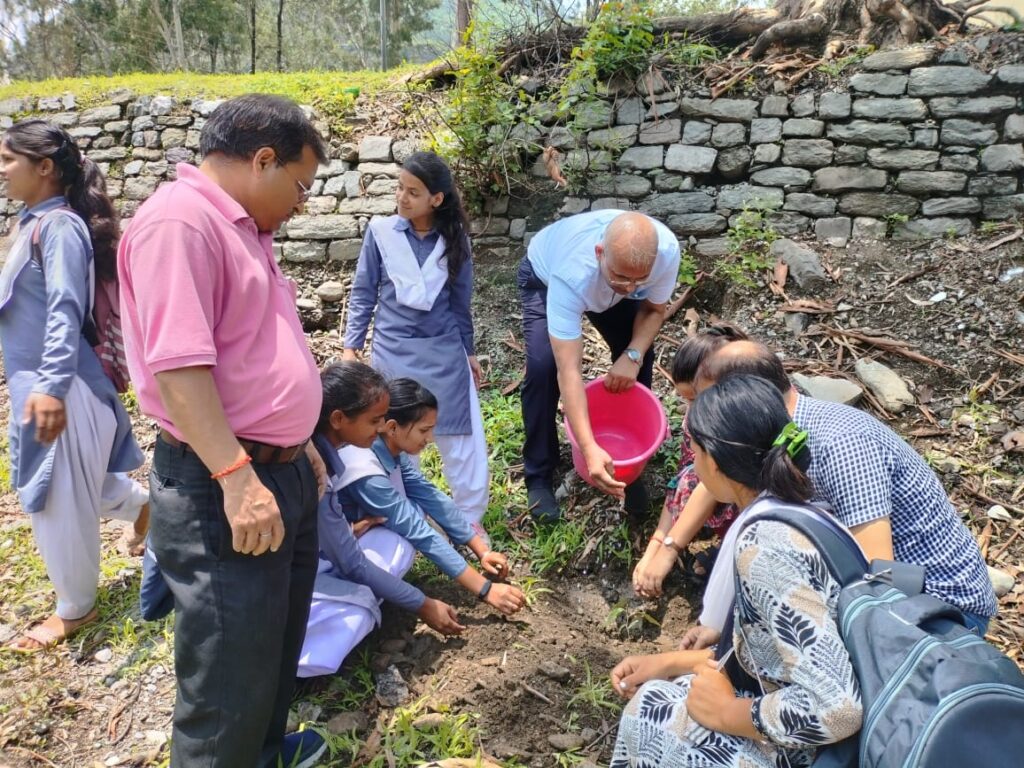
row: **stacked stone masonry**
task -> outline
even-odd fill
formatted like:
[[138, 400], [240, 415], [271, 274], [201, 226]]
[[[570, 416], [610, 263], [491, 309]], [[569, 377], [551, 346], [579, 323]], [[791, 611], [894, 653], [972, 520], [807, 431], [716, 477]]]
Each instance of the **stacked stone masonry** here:
[[[640, 210], [657, 217], [705, 254], [722, 252], [725, 232], [745, 211], [758, 210], [779, 234], [812, 233], [828, 245], [843, 246], [851, 237], [916, 239], [965, 234], [984, 221], [1024, 218], [1024, 64], [1003, 65], [988, 73], [967, 64], [939, 64], [936, 49], [923, 46], [869, 55], [840, 91], [712, 99], [682, 92], [659, 78], [580, 106], [569, 125], [556, 125], [554, 110], [537, 110], [542, 125], [517, 125], [510, 135], [535, 162], [529, 174], [537, 195], [490, 201], [471, 224], [477, 253], [519, 254], [531, 234], [556, 216], [611, 207]], [[176, 163], [197, 161], [202, 124], [219, 102], [198, 100], [182, 104], [167, 96], [139, 96], [126, 92], [111, 96], [108, 104], [79, 110], [73, 97], [0, 101], [0, 130], [24, 114], [39, 113], [67, 128], [85, 152], [107, 172], [110, 190], [126, 218], [164, 181], [174, 179]], [[319, 263], [356, 260], [369, 218], [395, 212], [394, 195], [400, 163], [417, 147], [415, 140], [366, 135], [356, 142], [332, 141], [332, 161], [319, 169], [305, 213], [292, 219], [278, 236], [278, 257], [290, 262]], [[563, 168], [576, 184], [571, 194], [555, 189], [539, 156], [546, 145], [563, 152]], [[0, 197], [0, 231], [8, 230], [16, 206]]]

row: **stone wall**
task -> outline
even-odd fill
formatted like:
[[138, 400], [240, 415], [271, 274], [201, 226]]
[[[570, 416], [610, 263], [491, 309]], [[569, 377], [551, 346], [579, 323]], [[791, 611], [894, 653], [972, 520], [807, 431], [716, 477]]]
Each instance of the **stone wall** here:
[[[515, 255], [533, 232], [556, 216], [609, 207], [638, 209], [659, 218], [699, 252], [712, 256], [725, 250], [724, 233], [744, 210], [759, 209], [777, 233], [791, 235], [807, 231], [832, 246], [843, 246], [850, 237], [910, 239], [966, 234], [984, 220], [1004, 220], [1024, 216], [1024, 64], [1007, 64], [986, 72], [968, 63], [972, 58], [963, 46], [939, 53], [934, 47], [923, 46], [867, 56], [841, 90], [714, 100], [651, 76], [579, 108], [570, 126], [555, 124], [553, 110], [540, 110], [540, 126], [518, 125], [512, 133], [536, 160], [533, 184], [550, 191], [533, 196], [492, 200], [472, 224], [476, 250], [481, 254]], [[64, 126], [108, 175], [111, 192], [126, 218], [164, 180], [173, 179], [176, 162], [195, 162], [201, 125], [219, 101], [175, 102], [171, 97], [121, 93], [104, 105], [78, 111], [73, 95], [30, 102], [0, 101], [0, 129], [15, 116], [36, 111]], [[399, 163], [416, 148], [414, 140], [367, 135], [356, 141], [331, 140], [332, 160], [319, 170], [306, 211], [288, 222], [276, 246], [283, 261], [329, 269], [331, 262], [353, 262], [370, 216], [392, 214]], [[554, 190], [538, 154], [548, 144], [564, 152], [564, 171], [575, 182], [572, 193]], [[17, 207], [0, 198], [0, 233]]]

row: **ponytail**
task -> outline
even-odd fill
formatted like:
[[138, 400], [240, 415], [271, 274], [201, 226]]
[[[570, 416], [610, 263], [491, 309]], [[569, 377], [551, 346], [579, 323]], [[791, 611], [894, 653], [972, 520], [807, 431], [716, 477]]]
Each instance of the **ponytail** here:
[[120, 235], [118, 216], [107, 193], [106, 181], [96, 162], [84, 156], [72, 137], [65, 130], [39, 119], [20, 121], [7, 130], [3, 139], [10, 151], [27, 157], [36, 162], [49, 158], [54, 163], [70, 207], [82, 218], [88, 229], [93, 249], [94, 265], [97, 279], [110, 282], [117, 280], [116, 259], [117, 243]]
[[466, 213], [450, 169], [444, 161], [435, 153], [422, 151], [414, 153], [402, 164], [402, 168], [420, 180], [431, 194], [443, 193], [443, 200], [433, 213], [434, 226], [445, 240], [446, 246], [445, 256], [447, 263], [449, 284], [456, 280], [463, 266], [471, 257], [468, 239], [469, 225]]
[[798, 503], [808, 500], [814, 494], [811, 481], [805, 472], [790, 455], [785, 446], [773, 446], [765, 456], [761, 468], [759, 490], [765, 490], [772, 495], [789, 502]]
[[390, 401], [387, 416], [387, 420], [394, 420], [401, 426], [416, 424], [429, 411], [438, 409], [438, 402], [435, 395], [431, 391], [414, 380], [409, 378], [400, 378], [392, 381], [389, 386]]
[[731, 480], [756, 491], [765, 491], [785, 501], [796, 503], [808, 500], [812, 495], [812, 484], [806, 472], [810, 459], [806, 432], [801, 432], [791, 421], [781, 394], [772, 383], [754, 376], [734, 374], [699, 393], [690, 409], [688, 417], [690, 431], [694, 441], [714, 459], [720, 471]]

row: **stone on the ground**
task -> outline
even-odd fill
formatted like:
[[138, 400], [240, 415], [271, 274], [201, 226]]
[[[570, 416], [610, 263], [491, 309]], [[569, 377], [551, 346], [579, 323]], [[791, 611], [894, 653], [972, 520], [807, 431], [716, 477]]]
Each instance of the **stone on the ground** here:
[[555, 749], [560, 752], [566, 752], [582, 748], [585, 742], [580, 734], [576, 733], [563, 733], [561, 734], [553, 734], [548, 737], [549, 744]]
[[828, 278], [821, 264], [820, 258], [816, 252], [789, 239], [780, 239], [773, 243], [770, 250], [772, 256], [783, 260], [789, 268], [789, 274], [799, 287], [806, 290], [814, 290], [824, 288], [828, 283]]
[[442, 713], [430, 712], [419, 716], [413, 720], [412, 725], [416, 730], [427, 731], [438, 730], [444, 723], [445, 717]]
[[987, 516], [992, 519], [1002, 521], [1008, 521], [1012, 520], [1010, 513], [1001, 505], [996, 504], [990, 507], [987, 511]]
[[408, 687], [396, 666], [392, 665], [382, 672], [375, 673], [376, 689], [376, 697], [381, 706], [392, 708], [399, 706], [407, 699], [410, 693]]
[[915, 401], [906, 384], [897, 373], [883, 364], [862, 358], [855, 365], [855, 372], [858, 377], [868, 388], [886, 410], [895, 414], [901, 413], [907, 405], [912, 405]]
[[109, 648], [102, 648], [95, 653], [93, 658], [96, 662], [104, 664], [110, 662], [113, 657], [113, 651]]
[[861, 399], [863, 392], [861, 387], [847, 379], [822, 376], [809, 376], [799, 373], [794, 373], [791, 377], [794, 383], [802, 389], [810, 396], [817, 399], [847, 405], [854, 405]]
[[360, 711], [349, 711], [340, 713], [331, 718], [326, 724], [327, 731], [333, 734], [338, 734], [349, 733], [353, 731], [361, 732], [366, 730], [368, 726], [368, 719], [366, 714]]
[[786, 313], [784, 321], [787, 329], [795, 336], [800, 336], [809, 327], [809, 317], [806, 313], [796, 312], [791, 313]]
[[818, 240], [831, 247], [842, 248], [846, 246], [851, 236], [852, 222], [849, 217], [820, 218], [815, 223], [815, 233]]
[[344, 298], [345, 292], [345, 286], [341, 283], [337, 281], [327, 281], [319, 286], [316, 290], [316, 295], [325, 303], [338, 303]]
[[569, 669], [549, 660], [544, 660], [538, 666], [539, 672], [549, 678], [559, 682], [564, 682], [568, 680], [571, 673]]
[[1015, 577], [1005, 571], [988, 566], [988, 573], [997, 597], [1001, 597], [1013, 589], [1016, 581]]

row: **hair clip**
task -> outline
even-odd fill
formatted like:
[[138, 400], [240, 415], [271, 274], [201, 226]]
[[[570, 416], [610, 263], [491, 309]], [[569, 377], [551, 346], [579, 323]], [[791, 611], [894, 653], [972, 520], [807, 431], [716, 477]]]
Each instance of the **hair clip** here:
[[805, 446], [809, 436], [807, 430], [801, 430], [793, 421], [787, 423], [780, 433], [773, 442], [773, 447], [778, 446], [785, 446], [787, 451], [791, 458], [795, 458]]

